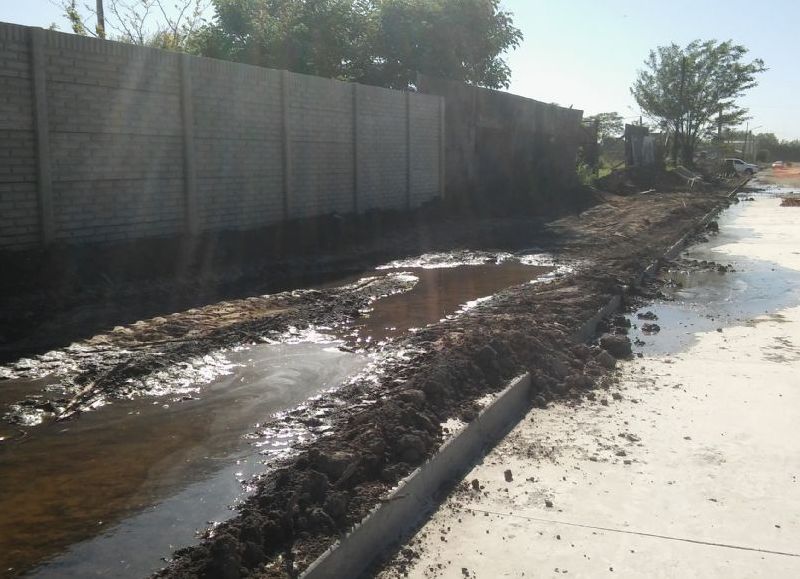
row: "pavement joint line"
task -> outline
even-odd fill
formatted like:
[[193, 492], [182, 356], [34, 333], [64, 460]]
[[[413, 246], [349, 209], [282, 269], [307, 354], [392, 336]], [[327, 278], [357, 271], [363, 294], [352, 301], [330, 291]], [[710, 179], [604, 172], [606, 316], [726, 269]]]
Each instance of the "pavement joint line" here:
[[525, 515], [480, 509], [469, 507], [464, 508], [470, 511], [504, 517], [519, 518], [527, 520], [584, 528], [589, 529], [661, 539], [717, 547], [791, 557], [800, 557], [800, 553], [785, 552], [755, 547], [737, 545], [666, 535], [607, 527], [542, 518]]

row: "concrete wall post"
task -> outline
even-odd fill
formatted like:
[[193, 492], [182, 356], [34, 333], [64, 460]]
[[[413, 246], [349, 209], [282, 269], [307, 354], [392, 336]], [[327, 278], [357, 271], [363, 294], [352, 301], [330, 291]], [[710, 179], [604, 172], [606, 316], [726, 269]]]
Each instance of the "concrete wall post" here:
[[38, 198], [40, 235], [42, 245], [47, 246], [54, 240], [55, 234], [52, 181], [52, 169], [46, 84], [46, 77], [44, 48], [46, 32], [40, 28], [31, 28], [30, 34], [31, 58], [36, 151], [37, 197]]
[[352, 86], [353, 94], [353, 209], [354, 213], [358, 214], [359, 210], [360, 185], [359, 172], [360, 161], [359, 156], [359, 111], [360, 85], [354, 82]]
[[192, 237], [196, 236], [199, 232], [199, 221], [198, 216], [194, 137], [194, 119], [192, 99], [191, 57], [186, 54], [180, 54], [181, 104], [183, 135], [184, 196], [185, 204], [185, 229], [187, 234]]
[[292, 194], [292, 152], [290, 136], [290, 73], [287, 69], [281, 72], [281, 103], [282, 123], [281, 127], [282, 135], [283, 186], [283, 216], [285, 220], [289, 218], [290, 214], [290, 205]]
[[410, 210], [412, 206], [412, 184], [411, 163], [412, 159], [411, 140], [411, 93], [406, 90], [405, 99], [405, 118], [406, 140], [405, 144], [406, 154], [406, 209]]
[[445, 120], [446, 106], [444, 97], [440, 97], [439, 118], [439, 190], [440, 198], [444, 199], [446, 196], [446, 147]]

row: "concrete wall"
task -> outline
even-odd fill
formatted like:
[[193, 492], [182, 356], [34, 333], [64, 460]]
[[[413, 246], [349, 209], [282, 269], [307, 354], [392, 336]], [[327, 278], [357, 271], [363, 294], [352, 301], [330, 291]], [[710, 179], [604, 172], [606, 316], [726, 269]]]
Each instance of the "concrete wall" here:
[[561, 190], [574, 186], [577, 182], [575, 167], [578, 148], [583, 140], [581, 132], [582, 111], [548, 104], [511, 94], [420, 75], [418, 85], [421, 92], [445, 97], [447, 105], [445, 127], [446, 164], [443, 173], [446, 177], [445, 195], [493, 203], [509, 199], [547, 202]]
[[22, 247], [36, 244], [38, 240], [39, 215], [37, 189], [35, 128], [32, 73], [30, 65], [30, 46], [26, 30], [20, 27], [0, 27], [0, 245]]
[[404, 209], [416, 207], [441, 195], [442, 99], [173, 53], [49, 31], [0, 23], [0, 249], [25, 249], [53, 243], [96, 243], [227, 230], [251, 230], [289, 219], [376, 209]]

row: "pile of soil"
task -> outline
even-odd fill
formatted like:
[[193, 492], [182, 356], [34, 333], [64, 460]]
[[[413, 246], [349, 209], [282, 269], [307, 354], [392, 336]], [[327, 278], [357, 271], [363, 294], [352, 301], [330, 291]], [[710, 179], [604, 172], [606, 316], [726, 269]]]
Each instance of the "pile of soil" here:
[[668, 192], [687, 188], [686, 180], [675, 172], [659, 167], [631, 167], [614, 171], [596, 182], [596, 186], [602, 190], [622, 195], [630, 195], [653, 189], [658, 192]]

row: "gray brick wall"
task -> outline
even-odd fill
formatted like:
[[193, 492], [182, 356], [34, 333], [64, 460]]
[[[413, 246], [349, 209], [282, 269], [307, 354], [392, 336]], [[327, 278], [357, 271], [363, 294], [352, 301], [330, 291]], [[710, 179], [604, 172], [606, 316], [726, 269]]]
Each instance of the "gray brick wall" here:
[[364, 86], [359, 88], [358, 113], [359, 196], [359, 209], [366, 210], [379, 208], [404, 209], [407, 205], [407, 153], [406, 149], [407, 141], [406, 93], [376, 87]]
[[292, 157], [291, 192], [289, 200], [289, 215], [293, 218], [311, 217], [317, 215], [352, 212], [354, 208], [354, 150], [353, 85], [333, 80], [290, 73], [288, 90], [289, 106], [289, 147]]
[[36, 183], [36, 147], [35, 143], [30, 56], [30, 52], [26, 28], [10, 25], [0, 27], [0, 247], [15, 249], [21, 249], [36, 246], [39, 238], [39, 219]]
[[440, 194], [440, 177], [439, 172], [443, 160], [439, 158], [443, 149], [441, 140], [443, 136], [440, 131], [441, 98], [422, 94], [412, 94], [410, 112], [411, 158], [411, 206], [416, 207], [426, 202]]
[[165, 52], [49, 32], [46, 36], [44, 55], [51, 157], [55, 240], [72, 242], [103, 242], [179, 233], [182, 229], [183, 213], [182, 197], [183, 159], [178, 56]]
[[306, 218], [325, 214], [416, 206], [439, 195], [439, 143], [440, 99], [243, 65], [47, 31], [0, 23], [0, 249], [24, 249], [38, 246], [48, 239], [71, 243], [95, 243], [197, 232], [259, 228], [288, 218]]
[[200, 226], [200, 230], [249, 229], [274, 223], [283, 219], [283, 182], [281, 76], [278, 71], [207, 59], [191, 58], [194, 123], [194, 146]]

